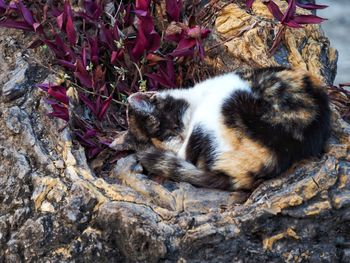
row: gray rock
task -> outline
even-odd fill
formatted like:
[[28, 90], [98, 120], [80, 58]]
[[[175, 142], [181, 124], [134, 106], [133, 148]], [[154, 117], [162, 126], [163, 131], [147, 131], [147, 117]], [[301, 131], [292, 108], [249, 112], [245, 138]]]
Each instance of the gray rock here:
[[15, 68], [11, 73], [10, 71], [10, 80], [3, 85], [2, 90], [2, 95], [6, 101], [10, 101], [16, 99], [20, 97], [27, 92], [29, 87], [26, 85], [28, 79], [26, 74], [28, 70], [29, 66], [29, 65], [21, 56], [17, 56]]

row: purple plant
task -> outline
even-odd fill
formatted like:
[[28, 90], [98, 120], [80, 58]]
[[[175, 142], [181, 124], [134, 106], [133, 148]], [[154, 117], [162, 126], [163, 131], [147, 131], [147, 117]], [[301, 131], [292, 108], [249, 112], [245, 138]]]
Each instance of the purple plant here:
[[[271, 13], [275, 19], [279, 21], [282, 25], [277, 34], [274, 42], [270, 50], [270, 53], [273, 53], [281, 42], [282, 36], [286, 26], [293, 28], [302, 28], [304, 24], [318, 24], [327, 19], [325, 19], [315, 15], [296, 15], [296, 8], [299, 7], [304, 9], [311, 10], [323, 9], [329, 6], [326, 5], [308, 4], [302, 4], [295, 0], [285, 0], [289, 3], [285, 13], [282, 12], [276, 3], [272, 0], [265, 0], [264, 3], [268, 8]], [[255, 0], [246, 0], [246, 4], [247, 10], [251, 8]]]
[[[208, 36], [210, 31], [197, 25], [190, 27], [186, 22], [182, 21], [183, 4], [181, 0], [166, 0], [166, 16], [164, 20], [166, 32], [161, 32], [155, 23], [152, 10], [161, 6], [155, 1], [147, 0], [125, 1], [116, 1], [107, 12], [104, 0], [84, 0], [80, 6], [73, 9], [69, 0], [58, 1], [49, 5], [39, 1], [27, 1], [19, 0], [10, 3], [0, 0], [0, 26], [4, 27], [30, 31], [38, 38], [30, 44], [30, 49], [45, 46], [49, 48], [56, 58], [56, 63], [65, 68], [68, 75], [63, 84], [55, 85], [48, 83], [37, 85], [48, 94], [46, 101], [51, 106], [52, 112], [48, 115], [68, 121], [74, 118], [72, 129], [80, 143], [85, 147], [89, 158], [93, 158], [106, 148], [111, 139], [107, 131], [125, 129], [124, 122], [115, 113], [120, 111], [124, 113], [125, 98], [132, 93], [142, 90], [156, 90], [164, 88], [172, 88], [178, 86], [177, 73], [187, 60], [196, 57], [203, 60], [204, 54], [203, 40]], [[79, 98], [87, 114], [77, 114], [69, 111], [69, 100], [65, 89], [71, 86], [77, 89]], [[171, 32], [174, 23], [181, 29], [172, 35], [167, 33]], [[109, 111], [112, 106], [115, 111]]]

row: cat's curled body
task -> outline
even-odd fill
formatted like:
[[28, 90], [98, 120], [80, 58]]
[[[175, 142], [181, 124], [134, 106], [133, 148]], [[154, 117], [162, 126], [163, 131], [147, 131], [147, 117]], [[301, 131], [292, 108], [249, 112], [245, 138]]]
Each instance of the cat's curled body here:
[[129, 97], [128, 118], [131, 133], [138, 142], [152, 145], [152, 147], [138, 153], [139, 160], [144, 168], [150, 173], [163, 176], [176, 181], [185, 181], [197, 186], [230, 190], [251, 190], [261, 181], [278, 175], [286, 170], [295, 162], [308, 157], [321, 154], [330, 133], [330, 112], [328, 98], [320, 81], [308, 72], [303, 70], [278, 67], [253, 70], [242, 73], [230, 73], [206, 80], [188, 89], [178, 89], [152, 93], [137, 93]]

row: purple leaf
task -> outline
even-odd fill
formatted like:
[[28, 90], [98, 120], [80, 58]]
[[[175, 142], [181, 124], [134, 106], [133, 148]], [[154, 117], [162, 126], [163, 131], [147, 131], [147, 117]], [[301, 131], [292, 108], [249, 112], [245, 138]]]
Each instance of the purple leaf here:
[[150, 4], [150, 0], [136, 0], [136, 8], [134, 9], [138, 10], [142, 10], [147, 11]]
[[201, 38], [203, 39], [208, 37], [208, 36], [211, 32], [211, 30], [210, 29], [202, 28], [201, 31]]
[[36, 86], [46, 92], [48, 92], [48, 91], [50, 84], [40, 84], [36, 85]]
[[251, 8], [253, 3], [254, 3], [255, 0], [246, 0], [246, 8], [249, 9]]
[[66, 28], [67, 37], [70, 43], [70, 44], [74, 46], [76, 43], [76, 33], [73, 22], [72, 17], [68, 17], [67, 19]]
[[86, 18], [92, 22], [97, 22], [98, 18], [101, 16], [102, 12], [103, 9], [101, 5], [101, 0], [97, 5], [97, 1], [85, 0], [84, 2], [84, 6], [85, 12], [83, 15], [84, 18]]
[[4, 0], [0, 0], [0, 8], [6, 10], [7, 9], [7, 5]]
[[91, 77], [89, 73], [83, 65], [81, 61], [82, 60], [77, 60], [76, 67], [77, 65], [77, 70], [74, 74], [79, 80], [82, 85], [88, 88], [92, 88], [93, 86], [92, 78]]
[[55, 43], [56, 42], [52, 42], [48, 40], [44, 39], [43, 41], [51, 50], [56, 56], [56, 57], [60, 58], [64, 58], [64, 53], [59, 49]]
[[96, 65], [98, 64], [99, 58], [98, 42], [97, 38], [89, 38], [90, 52], [90, 58], [93, 64]]
[[72, 10], [71, 7], [69, 0], [65, 0], [64, 7], [64, 12], [66, 17], [69, 18], [69, 17], [72, 18], [73, 16]]
[[114, 64], [124, 56], [124, 52], [123, 50], [120, 50], [116, 51], [112, 51], [110, 62], [112, 64]]
[[302, 8], [305, 9], [310, 10], [323, 9], [329, 7], [326, 5], [310, 4], [306, 4], [296, 3], [297, 6]]
[[63, 103], [64, 104], [68, 105], [69, 104], [69, 100], [66, 94], [66, 89], [64, 87], [60, 86], [53, 86], [48, 88], [48, 94], [54, 98], [58, 101]]
[[[167, 63], [162, 63], [159, 65], [158, 72], [156, 73], [151, 73], [145, 75], [163, 86], [168, 88], [172, 88], [176, 87], [175, 78], [175, 72], [174, 65], [172, 60], [169, 60], [165, 62]], [[164, 69], [165, 67], [165, 71]]]
[[195, 52], [191, 49], [196, 45], [197, 41], [198, 40], [191, 38], [187, 39], [182, 39], [179, 43], [176, 49], [168, 55], [170, 55], [175, 57], [182, 56], [188, 56], [193, 54]]
[[58, 58], [57, 63], [60, 65], [64, 67], [73, 71], [77, 70], [76, 69], [76, 67], [74, 63], [64, 60], [59, 59]]
[[55, 7], [51, 7], [49, 11], [48, 9], [48, 13], [54, 17], [58, 17], [62, 12], [62, 10]]
[[90, 159], [94, 157], [99, 154], [102, 150], [100, 147], [93, 147], [95, 148], [90, 148], [88, 151], [88, 158], [90, 158]]
[[33, 18], [32, 14], [25, 6], [21, 0], [19, 0], [16, 4], [21, 13], [21, 14], [23, 18], [29, 25], [33, 25], [35, 22]]
[[29, 25], [24, 21], [16, 21], [11, 19], [7, 19], [3, 21], [0, 21], [0, 25], [1, 27], [12, 28], [19, 29], [27, 31], [33, 31], [33, 27], [30, 25]]
[[283, 23], [284, 22], [289, 22], [293, 17], [295, 13], [296, 9], [296, 0], [287, 0], [288, 4], [288, 8], [287, 8], [286, 12], [285, 12], [281, 22]]
[[101, 108], [99, 112], [97, 117], [98, 117], [99, 120], [102, 120], [104, 117], [111, 102], [113, 94], [112, 94], [102, 103]]
[[76, 56], [72, 49], [65, 44], [62, 39], [59, 35], [56, 35], [55, 37], [55, 41], [56, 47], [60, 50], [63, 55], [64, 58], [68, 58], [70, 62], [71, 61], [75, 61]]
[[134, 10], [133, 13], [134, 13], [138, 16], [144, 17], [147, 16], [148, 12], [143, 10]]
[[313, 15], [296, 15], [293, 20], [298, 23], [301, 24], [318, 24], [328, 19], [326, 19]]
[[41, 25], [41, 23], [35, 23], [32, 25], [35, 32], [39, 32], [39, 30], [42, 30]]
[[293, 28], [302, 28], [304, 27], [300, 25], [300, 24], [293, 20], [291, 20], [287, 22], [283, 22], [283, 24]]
[[97, 147], [96, 143], [92, 140], [89, 138], [85, 138], [85, 136], [80, 133], [82, 132], [77, 132], [76, 134], [80, 139], [81, 141], [80, 142], [81, 144], [86, 146], [87, 147]]
[[182, 7], [182, 0], [166, 0], [166, 11], [168, 15], [171, 20], [171, 21], [175, 21], [178, 22], [179, 20]]
[[88, 138], [95, 137], [97, 135], [97, 131], [91, 128], [87, 128], [87, 129], [83, 136], [84, 138]]
[[158, 49], [160, 46], [161, 39], [159, 34], [155, 31], [152, 31], [148, 36], [148, 40], [147, 51], [152, 52]]
[[92, 81], [90, 77], [91, 76], [86, 76], [86, 75], [80, 72], [75, 72], [74, 75], [77, 79], [78, 78], [81, 84], [82, 85], [86, 87], [91, 89], [93, 86]]
[[[160, 37], [158, 33], [154, 29], [154, 25], [152, 17], [148, 14], [145, 16], [138, 16], [137, 37], [133, 48], [131, 52], [133, 59], [138, 61], [141, 57], [146, 51], [154, 51], [158, 49], [160, 45]], [[149, 4], [150, 0], [140, 0], [136, 2], [136, 10], [147, 11]]]
[[96, 105], [89, 99], [83, 94], [81, 93], [79, 93], [79, 97], [85, 104], [90, 110], [94, 115], [97, 115], [96, 109]]
[[55, 99], [54, 101], [52, 98], [46, 99], [48, 104], [55, 104], [59, 103], [56, 101], [58, 101], [64, 104], [68, 105], [69, 101], [69, 97], [68, 99], [66, 88], [59, 85], [51, 85], [51, 83], [44, 83], [46, 84], [42, 84], [36, 85], [36, 86], [49, 94], [49, 95]]
[[119, 37], [115, 38], [114, 30], [112, 30], [108, 28], [104, 25], [102, 25], [101, 28], [102, 30], [100, 32], [100, 40], [106, 44], [108, 48], [113, 50], [114, 49], [115, 41], [119, 39]]
[[152, 52], [156, 50], [160, 47], [160, 43], [161, 39], [159, 35], [156, 31], [153, 30], [149, 33], [148, 34], [144, 32], [142, 28], [139, 28], [136, 40], [136, 42], [133, 49], [131, 51], [131, 55], [132, 53], [134, 59], [139, 60], [143, 54], [147, 51], [148, 51]]
[[63, 11], [58, 17], [57, 15], [56, 21], [58, 26], [60, 30], [62, 30], [64, 22], [64, 18], [65, 16]]
[[[73, 13], [70, 4], [69, 0], [66, 0], [64, 4], [64, 9], [62, 21], [62, 25], [63, 27], [63, 23], [66, 22], [65, 32], [66, 32], [68, 40], [70, 43], [70, 44], [74, 46], [76, 43], [76, 32], [74, 27], [73, 18]], [[60, 26], [61, 22], [60, 19], [59, 19], [58, 23]]]
[[282, 21], [283, 17], [283, 14], [279, 8], [277, 4], [276, 5], [273, 1], [269, 1], [267, 5], [268, 8], [271, 13], [274, 17], [275, 18], [279, 21]]
[[48, 116], [52, 116], [55, 117], [60, 118], [66, 121], [69, 121], [69, 113], [67, 107], [63, 106], [59, 104], [52, 104], [51, 106], [53, 110], [53, 112], [49, 113]]
[[165, 38], [172, 41], [178, 42], [177, 48], [172, 52], [169, 55], [177, 57], [180, 56], [189, 56], [194, 55], [197, 49], [200, 58], [202, 59], [204, 58], [205, 52], [203, 47], [201, 43], [201, 40], [208, 37], [209, 33], [212, 32], [208, 29], [196, 26], [189, 28], [185, 25], [181, 23], [173, 23], [168, 27]]
[[136, 42], [134, 47], [131, 51], [131, 52], [133, 56], [136, 60], [139, 60], [140, 58], [144, 53], [146, 49], [147, 44], [147, 40], [145, 35], [143, 31], [144, 30], [139, 29], [137, 35]]
[[165, 78], [161, 73], [150, 73], [146, 74], [146, 76], [154, 80], [160, 84], [164, 87], [170, 88], [173, 87]]

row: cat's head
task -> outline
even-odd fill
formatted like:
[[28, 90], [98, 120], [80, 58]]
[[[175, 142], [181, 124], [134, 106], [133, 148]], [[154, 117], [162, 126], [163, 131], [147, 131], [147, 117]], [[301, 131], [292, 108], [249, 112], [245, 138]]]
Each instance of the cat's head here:
[[177, 99], [165, 93], [151, 92], [139, 92], [131, 95], [128, 99], [128, 111], [127, 111], [129, 127], [129, 131], [140, 141], [150, 141], [154, 144], [158, 143], [158, 146], [166, 148], [159, 144], [166, 144], [171, 141], [180, 141], [184, 130], [184, 125], [183, 118], [187, 108], [188, 108], [188, 103], [182, 99]]

